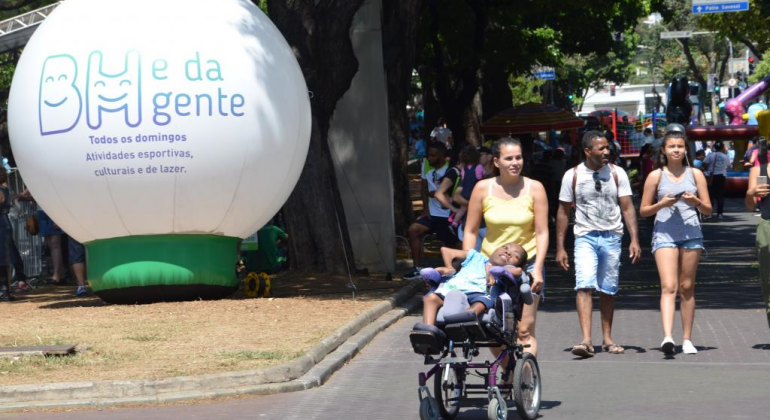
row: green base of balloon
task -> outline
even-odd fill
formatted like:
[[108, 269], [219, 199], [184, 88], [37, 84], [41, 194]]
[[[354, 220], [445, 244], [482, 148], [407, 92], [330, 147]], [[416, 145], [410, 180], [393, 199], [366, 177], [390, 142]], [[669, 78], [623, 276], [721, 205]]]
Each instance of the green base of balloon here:
[[160, 235], [132, 236], [93, 241], [85, 244], [87, 255], [89, 283], [94, 293], [105, 301], [113, 303], [142, 303], [224, 298], [240, 287], [235, 271], [238, 238], [213, 235], [179, 235]]

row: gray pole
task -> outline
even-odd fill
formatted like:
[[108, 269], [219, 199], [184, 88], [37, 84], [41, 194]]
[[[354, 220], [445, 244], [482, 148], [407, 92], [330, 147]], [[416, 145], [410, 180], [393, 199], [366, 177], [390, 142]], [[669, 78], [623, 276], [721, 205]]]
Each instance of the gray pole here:
[[[730, 39], [728, 38], [724, 38], [727, 40], [729, 47], [729, 67], [730, 79], [734, 79], [733, 64], [732, 59], [733, 61], [733, 45]], [[729, 87], [730, 91], [730, 96], [731, 100], [734, 96], [734, 87]]]

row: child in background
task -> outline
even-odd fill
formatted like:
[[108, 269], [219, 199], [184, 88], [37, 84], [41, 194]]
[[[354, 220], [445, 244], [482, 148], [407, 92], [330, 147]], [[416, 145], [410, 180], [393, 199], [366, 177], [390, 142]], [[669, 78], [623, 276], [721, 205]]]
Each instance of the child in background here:
[[[467, 212], [467, 205], [462, 205], [464, 206], [460, 206], [459, 210], [451, 214], [450, 213], [448, 220], [454, 233], [458, 231], [459, 226]], [[482, 179], [484, 177], [485, 171], [484, 167], [479, 164], [474, 165], [463, 165], [461, 172], [461, 180], [465, 178], [466, 171], [472, 171], [475, 175], [478, 180]]]

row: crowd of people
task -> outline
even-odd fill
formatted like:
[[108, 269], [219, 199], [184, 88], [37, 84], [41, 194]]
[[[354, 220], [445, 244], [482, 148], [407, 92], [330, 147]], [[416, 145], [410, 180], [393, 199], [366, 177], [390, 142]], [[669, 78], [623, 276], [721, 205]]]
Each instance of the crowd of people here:
[[[610, 354], [623, 354], [626, 349], [612, 338], [615, 299], [619, 286], [619, 273], [624, 226], [630, 237], [628, 252], [631, 263], [636, 264], [642, 257], [637, 228], [637, 212], [632, 199], [635, 193], [624, 164], [610, 134], [592, 129], [576, 144], [562, 140], [563, 147], [542, 155], [530, 170], [531, 178], [524, 175], [525, 159], [522, 143], [517, 139], [507, 137], [497, 140], [492, 148], [465, 146], [455, 166], [448, 163], [446, 143], [439, 141], [429, 142], [421, 173], [424, 212], [408, 229], [415, 269], [404, 278], [418, 278], [422, 269], [422, 236], [434, 232], [446, 247], [459, 247], [464, 257], [471, 254], [479, 267], [494, 265], [493, 254], [510, 245], [520, 247], [527, 259], [522, 265], [531, 279], [531, 289], [537, 296], [533, 305], [526, 306], [518, 326], [519, 340], [530, 353], [537, 354], [536, 319], [538, 303], [545, 295], [545, 260], [549, 245], [549, 228], [555, 228], [557, 265], [566, 270], [574, 269], [577, 313], [582, 337], [571, 353], [584, 358], [593, 357], [596, 351], [592, 339], [593, 293], [599, 296], [603, 351]], [[641, 181], [636, 192], [641, 201], [639, 213], [642, 218], [654, 218], [651, 247], [661, 283], [660, 307], [662, 331], [661, 351], [673, 355], [680, 341], [682, 353], [695, 355], [698, 351], [693, 340], [693, 322], [695, 314], [695, 280], [703, 246], [702, 222], [714, 213], [719, 220], [723, 217], [725, 175], [731, 163], [725, 143], [718, 141], [697, 151], [693, 163], [684, 128], [672, 123], [659, 138], [645, 130], [639, 166]], [[767, 185], [768, 151], [758, 146], [746, 153], [752, 167], [747, 206], [753, 210], [755, 201], [770, 195]], [[761, 267], [770, 263], [770, 206], [763, 206], [757, 236]], [[680, 302], [682, 336], [678, 340], [673, 335], [677, 296]], [[770, 324], [770, 276], [766, 272], [762, 277]], [[430, 310], [441, 306], [441, 294], [430, 294]], [[571, 219], [573, 224], [574, 243], [570, 249], [566, 240]], [[474, 310], [478, 312], [486, 300], [476, 295]], [[483, 281], [478, 279], [471, 293], [478, 293]], [[581, 158], [577, 163], [565, 157], [575, 155]], [[453, 233], [453, 216], [460, 219]]]
[[27, 189], [14, 196], [8, 186], [8, 171], [0, 166], [0, 277], [0, 303], [15, 300], [14, 294], [29, 292], [34, 286], [27, 277], [23, 260], [14, 241], [12, 224], [9, 215], [13, 206], [22, 201], [31, 202], [37, 209], [27, 225], [28, 233], [42, 236], [45, 253], [41, 258], [50, 260], [50, 264], [44, 264], [51, 270], [44, 270], [40, 278], [35, 278], [35, 285], [65, 285], [71, 276], [75, 279], [75, 297], [82, 298], [90, 295], [86, 285], [86, 256], [84, 246], [68, 235], [47, 215], [43, 209], [35, 204], [33, 197]]

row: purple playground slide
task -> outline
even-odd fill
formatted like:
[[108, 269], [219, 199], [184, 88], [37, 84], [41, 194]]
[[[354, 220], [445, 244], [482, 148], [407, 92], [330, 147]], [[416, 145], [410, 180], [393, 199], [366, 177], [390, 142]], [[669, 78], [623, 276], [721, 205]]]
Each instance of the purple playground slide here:
[[726, 112], [731, 116], [730, 125], [743, 125], [747, 123], [743, 120], [743, 114], [746, 113], [746, 103], [758, 97], [770, 87], [770, 75], [768, 75], [747, 89], [735, 98], [728, 100], [725, 107]]

